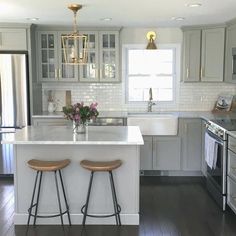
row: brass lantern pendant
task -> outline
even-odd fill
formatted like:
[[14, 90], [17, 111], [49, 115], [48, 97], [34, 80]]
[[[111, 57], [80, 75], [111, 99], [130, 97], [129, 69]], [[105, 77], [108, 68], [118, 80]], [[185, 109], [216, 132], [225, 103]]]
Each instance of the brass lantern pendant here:
[[63, 35], [61, 36], [63, 51], [64, 58], [63, 62], [67, 64], [82, 65], [87, 63], [88, 59], [88, 37], [85, 35], [81, 35], [78, 33], [77, 26], [76, 17], [77, 13], [82, 7], [82, 5], [76, 4], [72, 4], [68, 6], [69, 9], [73, 11], [74, 15], [73, 28], [73, 33], [67, 35]]

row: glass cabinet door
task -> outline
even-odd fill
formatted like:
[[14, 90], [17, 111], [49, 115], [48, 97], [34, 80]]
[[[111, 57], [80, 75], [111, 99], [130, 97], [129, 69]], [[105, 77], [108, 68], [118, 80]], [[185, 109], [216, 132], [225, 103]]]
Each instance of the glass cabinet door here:
[[[58, 36], [58, 41], [60, 46], [59, 51], [59, 80], [66, 81], [78, 81], [78, 66], [75, 65], [65, 64], [64, 55], [64, 51], [62, 42], [61, 37], [63, 35], [69, 34], [72, 32], [60, 32]], [[68, 47], [73, 47], [74, 43], [74, 41], [72, 40], [68, 42]]]
[[38, 34], [39, 44], [39, 61], [40, 59], [38, 66], [39, 66], [40, 80], [45, 81], [53, 81], [57, 76], [56, 66], [57, 62], [56, 57], [57, 59], [57, 55], [56, 46], [57, 48], [56, 42], [57, 38], [57, 34], [53, 32], [49, 33], [50, 32], [41, 32]]
[[98, 79], [98, 33], [96, 32], [84, 31], [79, 33], [85, 35], [88, 37], [88, 63], [85, 65], [80, 66], [80, 81], [87, 82], [94, 82], [98, 81], [99, 77]]
[[119, 47], [118, 32], [112, 32], [114, 31], [110, 32], [101, 32], [100, 35], [100, 81], [107, 82], [119, 81], [118, 74], [118, 68], [119, 58], [118, 60]]

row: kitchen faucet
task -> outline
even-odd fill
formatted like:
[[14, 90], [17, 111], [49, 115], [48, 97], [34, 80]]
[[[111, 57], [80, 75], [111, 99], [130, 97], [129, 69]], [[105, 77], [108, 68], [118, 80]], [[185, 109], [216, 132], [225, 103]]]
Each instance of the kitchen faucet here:
[[151, 101], [153, 100], [152, 93], [152, 88], [149, 88], [149, 95], [148, 108], [148, 112], [152, 112], [152, 106], [157, 104]]

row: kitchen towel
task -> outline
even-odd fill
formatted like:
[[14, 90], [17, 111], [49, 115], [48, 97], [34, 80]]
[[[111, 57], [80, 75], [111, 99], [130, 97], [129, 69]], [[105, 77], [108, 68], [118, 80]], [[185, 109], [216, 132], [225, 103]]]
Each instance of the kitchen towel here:
[[216, 167], [217, 159], [218, 145], [217, 141], [213, 138], [207, 133], [205, 133], [205, 160], [207, 164], [211, 169], [215, 169]]

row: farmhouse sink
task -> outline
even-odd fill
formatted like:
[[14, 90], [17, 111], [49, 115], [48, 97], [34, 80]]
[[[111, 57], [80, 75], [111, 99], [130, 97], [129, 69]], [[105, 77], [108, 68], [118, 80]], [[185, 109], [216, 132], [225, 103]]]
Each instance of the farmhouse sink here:
[[177, 135], [178, 129], [178, 116], [174, 114], [159, 114], [151, 113], [149, 114], [130, 114], [127, 119], [127, 125], [132, 126], [139, 126], [141, 131], [142, 135]]

